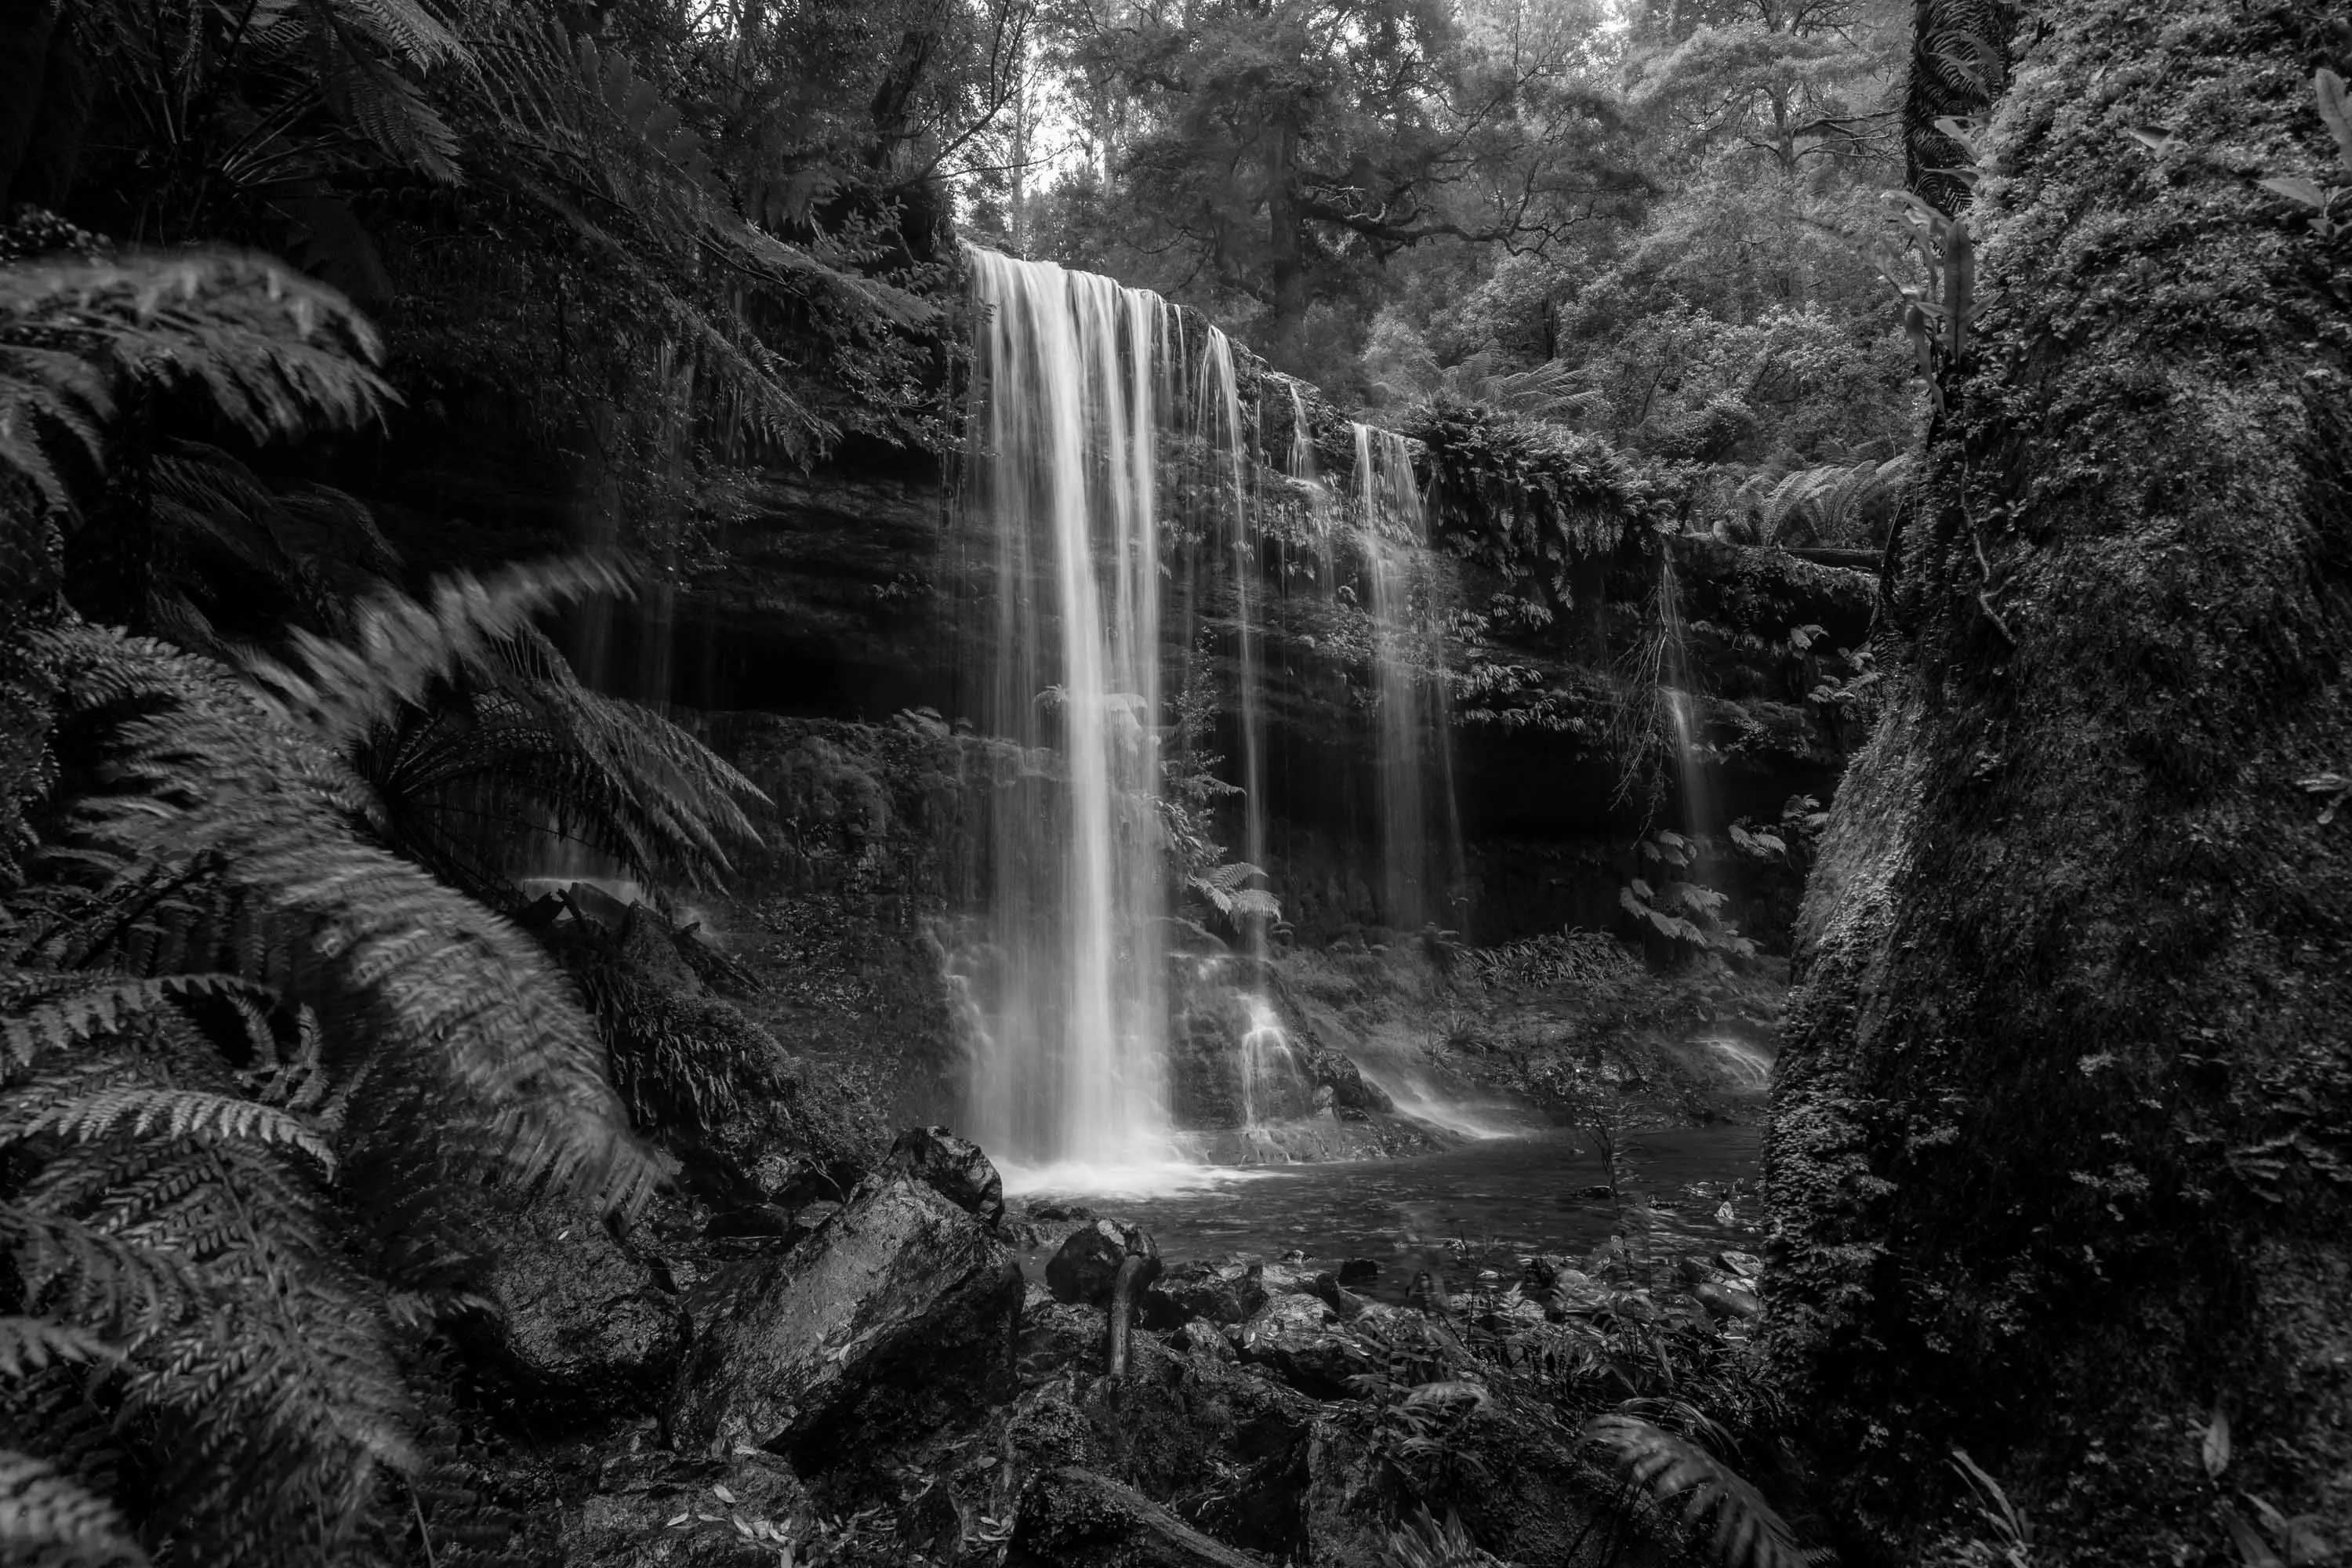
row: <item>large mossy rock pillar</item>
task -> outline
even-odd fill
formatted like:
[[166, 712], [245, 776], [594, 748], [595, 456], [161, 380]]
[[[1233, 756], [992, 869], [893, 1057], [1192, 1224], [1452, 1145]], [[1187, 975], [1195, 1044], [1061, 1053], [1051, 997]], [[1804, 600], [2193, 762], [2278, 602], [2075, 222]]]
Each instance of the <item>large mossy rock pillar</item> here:
[[[2036, 1564], [2239, 1562], [2223, 1509], [2263, 1525], [2245, 1492], [2352, 1549], [2352, 807], [2326, 822], [2307, 780], [2352, 768], [2352, 237], [2323, 237], [2264, 177], [2347, 181], [2312, 86], [2316, 66], [2352, 74], [2336, 5], [2226, 0], [2055, 0], [2022, 5], [1969, 223], [1984, 304], [1957, 363], [1894, 552], [1881, 626], [1897, 678], [1883, 722], [1843, 784], [1801, 925], [1801, 979], [1782, 1050], [1766, 1166], [1779, 1254], [1768, 1276], [1766, 1350], [1802, 1422], [1850, 1562], [1944, 1562], [1936, 1538], [1965, 1520], [1948, 1456], [1964, 1447], [2036, 1523]], [[2230, 1425], [2226, 1467], [2203, 1436], [2219, 1410]]]

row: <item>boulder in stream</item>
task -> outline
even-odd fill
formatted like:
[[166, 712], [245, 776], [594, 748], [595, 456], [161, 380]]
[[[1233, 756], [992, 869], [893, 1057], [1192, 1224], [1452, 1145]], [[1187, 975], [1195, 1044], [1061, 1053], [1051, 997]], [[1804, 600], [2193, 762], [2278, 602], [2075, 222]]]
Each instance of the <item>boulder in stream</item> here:
[[792, 1251], [748, 1268], [698, 1331], [671, 1397], [667, 1425], [677, 1447], [730, 1451], [739, 1443], [784, 1453], [805, 1468], [839, 1457], [844, 1432], [931, 1421], [979, 1401], [1009, 1378], [1024, 1289], [1017, 1265], [1007, 1249], [975, 1218], [925, 1184], [895, 1173], [868, 1183], [825, 1226]]
[[1236, 1325], [1246, 1322], [1267, 1300], [1266, 1289], [1243, 1265], [1194, 1261], [1175, 1265], [1166, 1269], [1145, 1296], [1143, 1316], [1146, 1326], [1164, 1330], [1194, 1321]]
[[1045, 1268], [1046, 1284], [1057, 1300], [1103, 1307], [1110, 1302], [1120, 1267], [1132, 1253], [1157, 1260], [1156, 1247], [1142, 1230], [1099, 1218], [1068, 1235]]
[[1342, 1398], [1349, 1394], [1349, 1378], [1371, 1369], [1371, 1358], [1355, 1340], [1339, 1327], [1336, 1311], [1319, 1297], [1303, 1293], [1273, 1296], [1244, 1330], [1240, 1349], [1244, 1360], [1270, 1373], [1300, 1392], [1317, 1398]]

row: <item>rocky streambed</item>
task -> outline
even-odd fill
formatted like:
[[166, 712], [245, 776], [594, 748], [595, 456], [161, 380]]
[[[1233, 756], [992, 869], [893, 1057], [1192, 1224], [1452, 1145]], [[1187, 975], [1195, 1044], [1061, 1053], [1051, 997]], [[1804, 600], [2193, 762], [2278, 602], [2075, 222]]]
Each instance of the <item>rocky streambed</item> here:
[[[772, 1205], [782, 1218], [757, 1235], [617, 1233], [587, 1215], [506, 1215], [469, 1336], [468, 1460], [423, 1516], [447, 1538], [504, 1531], [500, 1560], [631, 1568], [773, 1564], [1359, 1565], [1407, 1561], [1399, 1534], [1451, 1517], [1493, 1561], [1536, 1565], [1677, 1560], [1679, 1526], [1637, 1501], [1586, 1422], [1630, 1402], [1671, 1426], [1676, 1404], [1738, 1412], [1759, 1263], [1740, 1249], [1673, 1252], [1636, 1230], [1574, 1257], [1534, 1252], [1465, 1277], [1423, 1268], [1396, 1291], [1393, 1261], [1305, 1256], [1163, 1258], [1149, 1232], [1116, 1217], [1007, 1211], [999, 1176], [982, 1152], [938, 1129], [914, 1129], [838, 1197]], [[1024, 1277], [1024, 1245], [1048, 1252], [1042, 1280]]]

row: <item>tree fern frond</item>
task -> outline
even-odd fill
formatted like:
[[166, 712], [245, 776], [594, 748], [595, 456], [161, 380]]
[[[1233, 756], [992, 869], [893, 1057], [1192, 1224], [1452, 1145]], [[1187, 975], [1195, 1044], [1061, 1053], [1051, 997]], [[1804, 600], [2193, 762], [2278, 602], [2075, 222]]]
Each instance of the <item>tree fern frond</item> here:
[[111, 389], [129, 383], [201, 386], [217, 409], [257, 441], [328, 426], [353, 427], [377, 416], [394, 395], [371, 368], [382, 352], [376, 335], [340, 295], [269, 260], [229, 253], [199, 252], [177, 256], [135, 256], [107, 263], [50, 263], [8, 268], [0, 278], [0, 415], [20, 440], [28, 435], [15, 420], [41, 395], [82, 408], [96, 426], [110, 408]]
[[47, 1108], [19, 1122], [0, 1118], [0, 1143], [23, 1141], [47, 1131], [84, 1142], [121, 1130], [134, 1137], [227, 1141], [286, 1145], [302, 1150], [331, 1174], [336, 1163], [331, 1150], [309, 1126], [287, 1112], [248, 1099], [194, 1089], [126, 1085], [114, 1087]]
[[0, 1377], [19, 1378], [49, 1366], [68, 1363], [110, 1362], [121, 1357], [121, 1350], [79, 1327], [50, 1319], [21, 1316], [0, 1316]]
[[1266, 875], [1262, 868], [1246, 862], [1223, 862], [1197, 873], [1192, 879], [1198, 884], [1229, 893], [1244, 886], [1251, 878]]
[[[519, 1164], [520, 1175], [613, 1185], [612, 1201], [634, 1205], [665, 1167], [626, 1134], [625, 1114], [600, 1070], [601, 1048], [561, 980], [523, 935], [400, 860], [350, 836], [348, 772], [214, 665], [116, 634], [70, 627], [42, 634], [70, 705], [106, 692], [139, 691], [148, 710], [119, 727], [119, 773], [146, 792], [83, 801], [68, 819], [79, 842], [115, 852], [129, 865], [199, 865], [236, 903], [236, 927], [219, 938], [243, 974], [317, 1012], [325, 1037], [349, 1050], [374, 1041], [397, 1054], [404, 1104], [425, 1119], [367, 1121], [373, 1132], [430, 1162], [438, 1148], [463, 1148], [472, 1160]], [[328, 725], [348, 709], [320, 698]]]
[[430, 683], [463, 667], [488, 665], [500, 644], [525, 630], [532, 615], [555, 605], [594, 594], [626, 595], [633, 587], [626, 575], [609, 564], [581, 559], [506, 568], [482, 580], [462, 573], [442, 578], [425, 603], [389, 591], [375, 595], [354, 612], [347, 639], [330, 639], [299, 631], [291, 640], [291, 663], [258, 654], [247, 660], [246, 672], [265, 693], [275, 713], [339, 752], [358, 742], [373, 727], [392, 723], [402, 707], [420, 703]]
[[425, 7], [411, 0], [335, 0], [332, 8], [337, 16], [409, 64], [425, 68], [446, 65], [471, 66], [471, 57], [464, 43]]
[[458, 138], [417, 85], [399, 71], [376, 58], [367, 47], [349, 39], [327, 79], [327, 97], [340, 115], [388, 157], [440, 183], [454, 184], [461, 178], [456, 160]]
[[0, 973], [0, 1003], [7, 1011], [0, 1028], [10, 1056], [20, 1065], [28, 1065], [44, 1052], [69, 1047], [80, 1040], [120, 1030], [131, 1018], [168, 1004], [174, 998], [205, 993], [250, 994], [252, 984], [226, 973], [167, 974], [152, 978], [121, 978], [10, 970]]
[[1695, 1442], [1631, 1415], [1606, 1415], [1585, 1427], [1586, 1436], [1611, 1452], [1631, 1479], [1661, 1504], [1683, 1497], [1685, 1519], [1694, 1521], [1714, 1515], [1713, 1554], [1720, 1568], [1805, 1568], [1806, 1561], [1790, 1528], [1750, 1483]]
[[11, 1450], [0, 1450], [0, 1559], [31, 1568], [115, 1568], [149, 1562], [114, 1506], [87, 1490], [46, 1462]]
[[11, 1204], [0, 1203], [0, 1236], [14, 1247], [28, 1300], [44, 1303], [58, 1315], [93, 1325], [116, 1337], [133, 1338], [153, 1332], [181, 1317], [202, 1287], [184, 1259], [130, 1242], [76, 1220], [35, 1213]]

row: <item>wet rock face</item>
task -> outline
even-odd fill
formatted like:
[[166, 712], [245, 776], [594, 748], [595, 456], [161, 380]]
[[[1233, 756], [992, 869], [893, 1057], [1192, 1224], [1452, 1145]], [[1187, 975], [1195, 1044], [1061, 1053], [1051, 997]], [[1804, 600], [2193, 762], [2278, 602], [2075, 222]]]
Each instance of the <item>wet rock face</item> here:
[[995, 1226], [1003, 1220], [1005, 1210], [1001, 1175], [979, 1146], [940, 1127], [918, 1127], [899, 1134], [883, 1165], [884, 1171], [902, 1173], [925, 1184], [987, 1226]]
[[1046, 1284], [1056, 1299], [1067, 1302], [1106, 1307], [1111, 1300], [1119, 1268], [1130, 1254], [1146, 1256], [1156, 1265], [1157, 1254], [1149, 1237], [1139, 1229], [1099, 1219], [1068, 1235], [1046, 1267]]
[[481, 1264], [473, 1287], [495, 1310], [460, 1324], [457, 1336], [476, 1365], [494, 1383], [535, 1408], [583, 1418], [612, 1414], [643, 1404], [669, 1379], [688, 1342], [686, 1315], [645, 1262], [622, 1245], [591, 1208], [572, 1204], [488, 1198], [472, 1240]]
[[922, 1183], [898, 1173], [869, 1183], [824, 1226], [793, 1250], [749, 1270], [698, 1334], [671, 1396], [667, 1421], [674, 1443], [688, 1451], [747, 1445], [786, 1454], [806, 1474], [845, 1457], [853, 1433], [886, 1440], [891, 1432], [985, 1400], [1009, 1382], [1024, 1286], [1013, 1257], [977, 1219]]
[[1257, 1568], [1259, 1561], [1201, 1533], [1133, 1489], [1101, 1475], [1065, 1466], [1038, 1475], [1025, 1493], [1007, 1563], [1016, 1568]]
[[1144, 1298], [1142, 1317], [1146, 1327], [1165, 1330], [1193, 1321], [1235, 1325], [1244, 1323], [1265, 1304], [1268, 1294], [1263, 1284], [1240, 1264], [1219, 1265], [1196, 1261], [1176, 1265], [1167, 1269]]
[[1358, 1341], [1339, 1328], [1337, 1312], [1320, 1298], [1304, 1293], [1274, 1296], [1250, 1321], [1243, 1333], [1240, 1349], [1243, 1359], [1313, 1398], [1344, 1398], [1349, 1394], [1349, 1378], [1371, 1369], [1371, 1359]]

